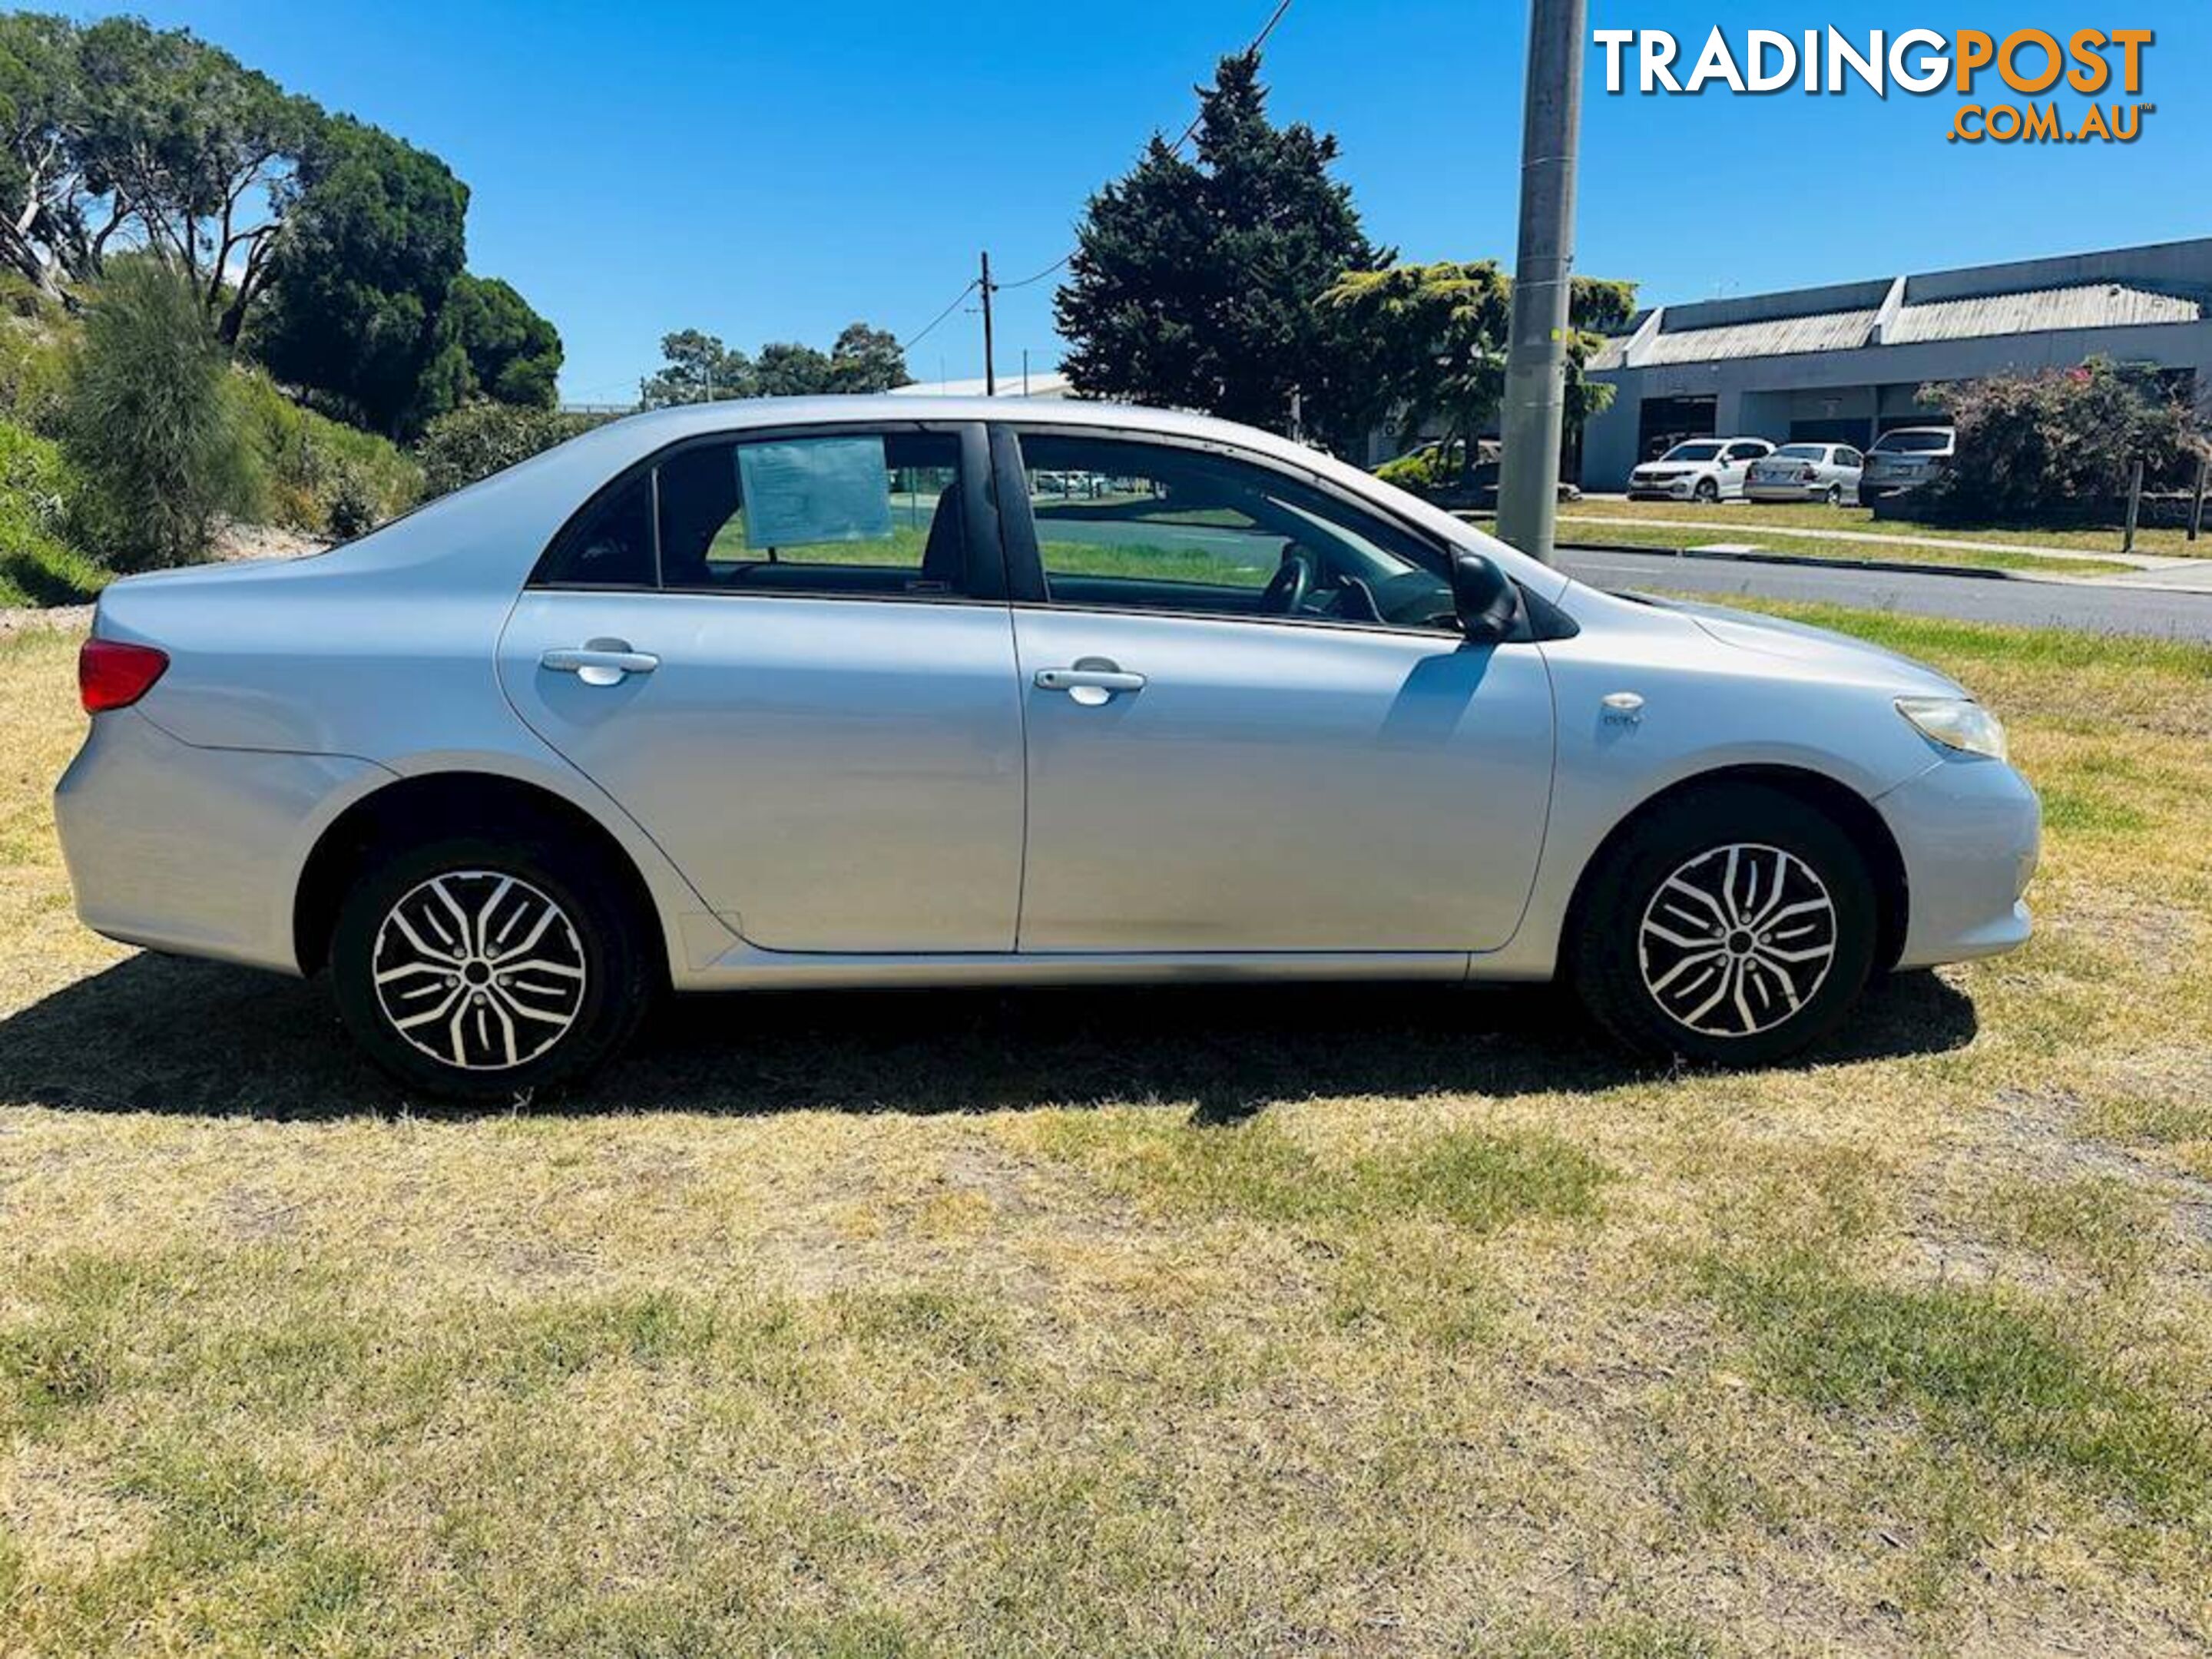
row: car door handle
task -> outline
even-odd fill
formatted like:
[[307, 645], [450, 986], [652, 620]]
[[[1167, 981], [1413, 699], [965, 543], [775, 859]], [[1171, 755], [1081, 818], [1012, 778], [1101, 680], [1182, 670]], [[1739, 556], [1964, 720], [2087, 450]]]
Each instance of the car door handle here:
[[1039, 669], [1033, 680], [1038, 690], [1071, 691], [1080, 689], [1090, 689], [1109, 692], [1133, 692], [1142, 690], [1148, 682], [1143, 673], [1081, 666]]
[[613, 640], [594, 640], [580, 647], [555, 647], [545, 650], [540, 659], [541, 666], [550, 671], [575, 673], [585, 684], [605, 686], [618, 684], [627, 676], [650, 674], [659, 665], [657, 655], [631, 649], [626, 641]]

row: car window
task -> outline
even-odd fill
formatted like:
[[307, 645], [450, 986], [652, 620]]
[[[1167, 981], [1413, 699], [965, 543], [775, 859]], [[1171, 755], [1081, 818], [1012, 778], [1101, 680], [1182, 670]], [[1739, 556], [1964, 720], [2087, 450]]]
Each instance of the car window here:
[[1836, 453], [1836, 463], [1845, 468], [1861, 468], [1863, 464], [1863, 457], [1858, 450], [1846, 447], [1838, 448]]
[[1759, 442], [1745, 442], [1731, 446], [1727, 453], [1729, 459], [1742, 460], [1759, 459], [1769, 453], [1769, 446]]
[[1721, 456], [1723, 446], [1713, 442], [1685, 442], [1673, 447], [1660, 459], [1665, 461], [1680, 462], [1699, 462], [1714, 460]]
[[836, 434], [707, 443], [677, 451], [658, 467], [661, 582], [671, 589], [852, 593], [917, 597], [959, 595], [969, 591], [957, 436], [948, 433]]
[[1254, 617], [1277, 617], [1430, 628], [1451, 625], [1454, 606], [1443, 555], [1406, 531], [1274, 470], [1210, 453], [1127, 440], [1031, 433], [1018, 441], [1048, 596], [1054, 603]]
[[653, 481], [649, 472], [641, 472], [594, 501], [562, 532], [541, 562], [533, 580], [542, 585], [630, 587], [653, 587], [657, 582], [653, 515]]
[[1815, 444], [1790, 444], [1783, 447], [1774, 452], [1775, 457], [1809, 460], [1818, 462], [1825, 459], [1827, 453], [1825, 447]]
[[1919, 430], [1901, 430], [1884, 434], [1875, 445], [1876, 453], [1925, 453], [1944, 451], [1951, 446], [1952, 439], [1948, 433]]

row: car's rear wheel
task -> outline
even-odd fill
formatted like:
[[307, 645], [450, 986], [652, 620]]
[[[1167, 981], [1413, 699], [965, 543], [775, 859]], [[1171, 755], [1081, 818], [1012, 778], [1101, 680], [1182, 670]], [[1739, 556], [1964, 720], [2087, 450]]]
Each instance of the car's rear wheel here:
[[1825, 497], [1826, 504], [1832, 507], [1838, 507], [1843, 504], [1844, 495], [1842, 486], [1838, 483], [1832, 483], [1826, 491]]
[[1719, 786], [1664, 803], [1644, 818], [1593, 876], [1568, 939], [1568, 966], [1578, 993], [1599, 1024], [1627, 1048], [1644, 1056], [1737, 1065], [1761, 1065], [1799, 1050], [1834, 1030], [1864, 988], [1875, 959], [1879, 909], [1873, 880], [1849, 837], [1832, 820], [1796, 797], [1765, 785]]
[[349, 1029], [376, 1061], [404, 1082], [437, 1094], [470, 1099], [505, 1099], [575, 1080], [607, 1059], [630, 1036], [651, 1001], [655, 982], [641, 921], [588, 859], [556, 846], [459, 836], [397, 852], [363, 872], [342, 902], [331, 943], [331, 967], [337, 1002]]

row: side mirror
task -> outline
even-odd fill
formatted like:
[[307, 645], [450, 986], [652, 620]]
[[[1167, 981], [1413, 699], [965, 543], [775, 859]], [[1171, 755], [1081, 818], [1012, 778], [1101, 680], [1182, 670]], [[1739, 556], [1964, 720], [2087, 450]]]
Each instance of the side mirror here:
[[1497, 563], [1479, 552], [1460, 548], [1453, 553], [1452, 585], [1456, 612], [1463, 630], [1470, 641], [1496, 642], [1511, 635], [1520, 618], [1522, 609], [1519, 590]]

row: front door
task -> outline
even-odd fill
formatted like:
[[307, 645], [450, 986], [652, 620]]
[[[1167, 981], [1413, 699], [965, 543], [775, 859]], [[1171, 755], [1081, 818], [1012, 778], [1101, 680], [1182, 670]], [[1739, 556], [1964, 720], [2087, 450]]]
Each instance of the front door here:
[[1018, 439], [1029, 512], [1009, 520], [1009, 552], [1042, 569], [1043, 601], [1017, 604], [1015, 623], [1028, 731], [1029, 816], [1020, 947], [1024, 951], [1465, 951], [1501, 946], [1516, 928], [1540, 854], [1552, 778], [1553, 716], [1548, 673], [1536, 645], [1474, 646], [1456, 633], [1441, 552], [1397, 525], [1270, 464], [1160, 443], [1039, 430]]
[[847, 429], [724, 437], [678, 447], [604, 495], [557, 539], [510, 619], [500, 646], [501, 681], [526, 722], [630, 812], [742, 938], [760, 948], [793, 951], [1007, 951], [1013, 947], [1023, 851], [1022, 715], [994, 516], [981, 477], [983, 437], [975, 428]]

